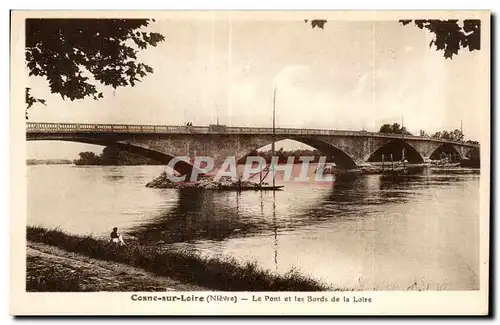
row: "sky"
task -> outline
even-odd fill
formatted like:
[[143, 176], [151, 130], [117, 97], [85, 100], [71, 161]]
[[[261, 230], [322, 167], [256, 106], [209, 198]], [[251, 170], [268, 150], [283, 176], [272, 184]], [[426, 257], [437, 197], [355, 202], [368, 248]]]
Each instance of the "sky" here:
[[[42, 122], [155, 124], [180, 125], [190, 121], [195, 125], [215, 124], [218, 116], [219, 123], [231, 126], [272, 126], [272, 110], [273, 90], [276, 89], [276, 126], [377, 131], [383, 123], [403, 123], [409, 131], [417, 135], [421, 129], [429, 133], [460, 128], [461, 122], [467, 139], [480, 139], [482, 118], [474, 109], [484, 103], [484, 90], [477, 81], [477, 72], [482, 58], [478, 52], [463, 50], [451, 60], [446, 60], [441, 52], [428, 48], [433, 35], [414, 26], [403, 26], [396, 21], [349, 21], [329, 20], [322, 29], [312, 28], [302, 20], [271, 21], [267, 20], [240, 20], [227, 18], [221, 19], [179, 19], [157, 20], [146, 29], [164, 34], [166, 40], [155, 48], [144, 50], [138, 56], [139, 60], [153, 67], [155, 73], [146, 77], [137, 86], [117, 89], [103, 88], [104, 98], [98, 101], [87, 99], [71, 102], [49, 92], [46, 80], [32, 76], [28, 80], [34, 96], [46, 99], [48, 106], [36, 105], [29, 110], [29, 121]], [[41, 141], [27, 143], [27, 158], [76, 158], [81, 151], [102, 152], [102, 147], [64, 142]], [[294, 144], [290, 142], [284, 144], [285, 149], [292, 149]]]

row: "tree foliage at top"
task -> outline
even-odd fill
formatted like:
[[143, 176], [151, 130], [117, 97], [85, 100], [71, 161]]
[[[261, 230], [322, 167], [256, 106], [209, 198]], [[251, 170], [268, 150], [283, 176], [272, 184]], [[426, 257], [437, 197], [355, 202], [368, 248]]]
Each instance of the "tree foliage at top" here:
[[435, 46], [437, 51], [444, 50], [444, 57], [452, 59], [453, 55], [457, 55], [460, 49], [468, 47], [469, 51], [480, 50], [480, 41], [481, 21], [476, 19], [463, 20], [462, 24], [460, 24], [459, 20], [441, 20], [431, 19], [427, 20], [421, 19], [415, 20], [400, 20], [399, 22], [404, 25], [408, 25], [413, 21], [416, 26], [421, 29], [426, 29], [435, 35], [434, 39], [430, 42], [429, 47]]
[[[448, 140], [459, 141], [474, 144], [479, 144], [479, 142], [478, 141], [470, 140], [465, 141], [465, 137], [464, 133], [460, 130], [459, 129], [455, 129], [450, 131], [445, 130], [441, 131], [438, 131], [431, 135], [431, 137], [440, 139], [444, 139]], [[429, 136], [424, 130], [420, 130], [420, 136]]]
[[[324, 29], [324, 26], [326, 22], [327, 24], [327, 20], [321, 19], [312, 19], [314, 20], [310, 20], [310, 23], [313, 29], [317, 27], [323, 29]], [[309, 20], [307, 19], [303, 20], [307, 23], [309, 22]]]
[[31, 88], [27, 87], [25, 89], [25, 101], [27, 105], [26, 112], [25, 111], [26, 116], [26, 120], [28, 118], [27, 111], [30, 108], [36, 103], [40, 103], [41, 104], [46, 105], [46, 100], [42, 99], [35, 98], [35, 97], [31, 95]]
[[382, 125], [379, 131], [379, 133], [383, 133], [398, 134], [412, 135], [411, 133], [407, 131], [407, 130], [404, 126], [400, 126], [399, 123], [393, 123], [392, 125], [390, 124], [386, 124]]
[[[164, 36], [158, 33], [141, 31], [141, 28], [148, 26], [151, 20], [147, 19], [26, 19], [26, 38], [25, 51], [27, 68], [30, 76], [38, 76], [47, 78], [51, 92], [60, 94], [63, 99], [68, 98], [72, 100], [90, 97], [96, 100], [104, 96], [97, 88], [96, 83], [115, 88], [129, 86], [133, 86], [148, 74], [153, 73], [153, 68], [146, 64], [137, 61], [138, 52], [150, 46], [154, 47], [164, 40]], [[37, 102], [45, 103], [32, 96], [27, 87], [26, 92], [27, 109]]]
[[459, 141], [464, 141], [464, 136], [463, 132], [458, 129], [456, 129], [452, 131], [445, 131], [447, 130], [435, 132], [432, 136], [434, 138], [444, 139], [448, 140]]
[[[429, 47], [435, 46], [437, 51], [444, 50], [444, 57], [452, 59], [453, 55], [456, 55], [460, 49], [468, 47], [469, 51], [480, 50], [480, 41], [481, 21], [476, 19], [470, 19], [461, 21], [457, 20], [417, 19], [415, 20], [399, 20], [400, 24], [407, 25], [412, 22], [421, 29], [426, 29], [435, 35], [434, 39], [430, 42]], [[323, 29], [327, 20], [319, 19], [307, 20], [306, 18], [305, 22], [310, 24], [313, 29], [316, 27]]]

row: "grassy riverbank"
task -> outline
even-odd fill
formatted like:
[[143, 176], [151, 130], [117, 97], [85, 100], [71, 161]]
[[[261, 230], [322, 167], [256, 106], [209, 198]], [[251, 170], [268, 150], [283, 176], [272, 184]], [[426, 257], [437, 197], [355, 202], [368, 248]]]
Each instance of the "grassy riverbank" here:
[[[181, 251], [158, 246], [148, 246], [131, 243], [124, 247], [114, 248], [105, 241], [89, 236], [81, 236], [71, 235], [59, 230], [51, 230], [40, 227], [27, 227], [27, 238], [29, 242], [40, 243], [56, 247], [69, 252], [77, 253], [94, 259], [120, 263], [150, 272], [157, 276], [166, 277], [213, 290], [230, 291], [321, 291], [333, 289], [316, 280], [307, 277], [295, 271], [291, 271], [284, 275], [278, 275], [266, 270], [260, 269], [255, 262], [242, 264], [231, 258], [222, 259], [200, 256], [190, 251]], [[71, 288], [76, 288], [73, 279], [69, 278], [60, 283]], [[54, 281], [58, 277], [47, 274]], [[81, 278], [82, 274], [74, 274]]]
[[165, 277], [161, 277], [141, 269], [132, 267], [125, 264], [96, 259], [80, 254], [69, 252], [54, 246], [39, 243], [27, 242], [27, 262], [26, 288], [27, 292], [77, 292], [116, 291], [204, 291], [208, 289]]

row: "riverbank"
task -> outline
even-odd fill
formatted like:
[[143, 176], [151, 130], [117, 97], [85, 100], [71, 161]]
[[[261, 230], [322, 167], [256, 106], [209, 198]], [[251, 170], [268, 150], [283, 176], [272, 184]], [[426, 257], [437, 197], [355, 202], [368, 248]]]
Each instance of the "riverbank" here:
[[[143, 285], [153, 291], [163, 291], [164, 285], [180, 290], [263, 291], [317, 291], [334, 290], [325, 284], [305, 276], [293, 270], [284, 275], [278, 275], [258, 267], [256, 263], [240, 263], [233, 259], [221, 259], [201, 256], [191, 251], [170, 249], [167, 245], [155, 245], [147, 246], [129, 242], [125, 247], [111, 247], [106, 241], [88, 236], [71, 235], [58, 230], [51, 230], [39, 227], [27, 227], [28, 253], [28, 274], [27, 283], [32, 291], [134, 291], [135, 286], [141, 286], [142, 280], [130, 283], [121, 280], [116, 274], [122, 274], [127, 280], [135, 272], [145, 272], [146, 277]], [[96, 284], [92, 285], [92, 277], [107, 279], [107, 289], [102, 289]], [[79, 261], [81, 268], [76, 270], [73, 262], [63, 259], [70, 259]], [[61, 255], [62, 250], [66, 254], [75, 253], [70, 257]], [[101, 269], [116, 270], [107, 272]], [[193, 286], [187, 290], [187, 286]]]
[[184, 283], [167, 277], [159, 277], [150, 272], [119, 263], [94, 259], [80, 254], [71, 253], [56, 247], [40, 243], [27, 242], [27, 268], [26, 291], [31, 292], [43, 291], [48, 292], [85, 292], [108, 291], [197, 291], [210, 289]]

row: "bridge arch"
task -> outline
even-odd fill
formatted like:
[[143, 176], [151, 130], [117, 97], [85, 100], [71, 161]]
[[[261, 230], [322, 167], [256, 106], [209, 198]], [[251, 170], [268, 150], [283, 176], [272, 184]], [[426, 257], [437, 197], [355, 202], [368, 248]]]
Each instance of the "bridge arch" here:
[[467, 151], [467, 153], [465, 155], [466, 158], [471, 159], [477, 159], [477, 161], [480, 157], [480, 149], [476, 147], [474, 147]]
[[441, 159], [445, 157], [451, 157], [453, 161], [455, 161], [463, 159], [461, 152], [455, 148], [456, 147], [449, 143], [444, 143], [441, 145], [432, 152], [429, 158], [433, 160], [437, 160]]
[[[332, 157], [334, 162], [337, 166], [349, 169], [358, 167], [355, 160], [347, 153], [341, 149], [327, 142], [317, 139], [305, 137], [281, 137], [276, 139], [276, 141], [291, 140], [299, 142], [305, 144], [318, 150], [322, 153], [328, 157]], [[252, 151], [257, 150], [260, 148], [270, 145], [272, 142], [271, 138], [266, 138], [265, 141], [259, 141], [259, 146], [254, 146], [251, 148], [247, 148], [244, 152], [244, 154], [239, 157], [238, 161], [250, 155]]]
[[396, 139], [388, 142], [384, 144], [379, 147], [372, 153], [370, 155], [367, 161], [370, 162], [378, 162], [382, 161], [382, 155], [384, 156], [384, 160], [386, 161], [390, 160], [391, 154], [394, 161], [400, 161], [403, 156], [403, 151], [406, 160], [410, 163], [423, 163], [424, 159], [419, 151], [414, 147], [405, 141], [400, 139]]
[[461, 161], [461, 166], [466, 167], [476, 168], [480, 168], [481, 167], [480, 158], [480, 148], [474, 147], [473, 146], [464, 156], [464, 160]]
[[314, 148], [325, 154], [333, 157], [333, 159], [338, 166], [343, 167], [349, 169], [358, 167], [354, 158], [343, 150], [332, 144], [319, 139], [311, 138], [301, 138], [303, 137], [294, 139], [295, 140], [301, 142]]
[[[175, 157], [172, 155], [155, 150], [142, 146], [126, 142], [118, 141], [100, 141], [95, 139], [79, 137], [80, 138], [69, 138], [47, 137], [41, 138], [27, 139], [27, 141], [59, 141], [74, 142], [97, 145], [108, 147], [117, 147], [139, 155], [153, 159], [166, 165]], [[190, 174], [194, 168], [189, 162], [179, 161], [174, 166], [174, 170], [183, 175], [190, 175]]]

